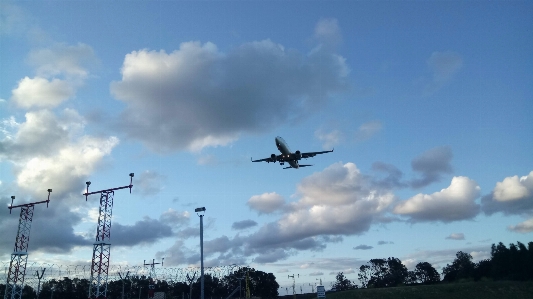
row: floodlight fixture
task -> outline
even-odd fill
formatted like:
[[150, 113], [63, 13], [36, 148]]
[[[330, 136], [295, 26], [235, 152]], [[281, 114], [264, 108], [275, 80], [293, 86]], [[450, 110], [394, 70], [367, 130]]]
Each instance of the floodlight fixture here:
[[199, 207], [201, 208], [197, 208], [196, 207], [195, 212], [205, 212], [206, 211], [205, 207]]

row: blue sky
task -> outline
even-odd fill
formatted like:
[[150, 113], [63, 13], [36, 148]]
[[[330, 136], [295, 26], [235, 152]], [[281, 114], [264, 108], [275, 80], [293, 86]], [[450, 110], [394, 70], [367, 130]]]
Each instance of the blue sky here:
[[[53, 188], [50, 207], [36, 206], [29, 253], [29, 261], [80, 264], [90, 262], [95, 232], [98, 198], [83, 199], [84, 181], [92, 180], [91, 191], [129, 184], [129, 172], [135, 172], [133, 192], [119, 191], [115, 197], [111, 238], [113, 263], [137, 265], [146, 260], [165, 257], [165, 265], [179, 267], [199, 264], [199, 220], [193, 210], [204, 205], [206, 266], [241, 264], [274, 273], [283, 289], [293, 283], [285, 275], [300, 274], [298, 283], [307, 286], [319, 279], [329, 283], [342, 270], [351, 281], [357, 279], [357, 269], [372, 258], [398, 257], [411, 269], [419, 262], [427, 261], [440, 271], [461, 250], [473, 254], [475, 261], [489, 257], [491, 243], [532, 242], [533, 222], [533, 26], [533, 4], [526, 1], [432, 1], [428, 2], [304, 1], [204, 1], [198, 2], [84, 1], [0, 2], [0, 201], [6, 207], [14, 194], [18, 203], [45, 199], [47, 188]], [[250, 158], [265, 158], [276, 152], [274, 137], [280, 135], [293, 150], [316, 151], [335, 148], [335, 152], [304, 161], [314, 167], [284, 170], [279, 164], [251, 163]], [[0, 260], [9, 260], [19, 218], [6, 209], [0, 211]]]

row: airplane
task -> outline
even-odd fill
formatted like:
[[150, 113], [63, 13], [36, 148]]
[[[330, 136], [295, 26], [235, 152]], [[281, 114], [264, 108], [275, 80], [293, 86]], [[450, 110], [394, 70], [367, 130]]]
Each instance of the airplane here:
[[271, 162], [276, 163], [278, 160], [281, 166], [286, 162], [291, 166], [282, 168], [284, 169], [293, 168], [297, 169], [303, 167], [314, 166], [312, 165], [302, 165], [297, 162], [301, 159], [313, 157], [318, 154], [321, 154], [333, 152], [334, 149], [328, 151], [312, 152], [302, 153], [298, 150], [293, 153], [290, 150], [287, 144], [283, 138], [278, 135], [275, 139], [276, 146], [281, 153], [281, 155], [277, 155], [273, 154], [268, 158], [261, 159], [255, 160], [251, 159], [252, 162], [265, 162], [269, 163]]

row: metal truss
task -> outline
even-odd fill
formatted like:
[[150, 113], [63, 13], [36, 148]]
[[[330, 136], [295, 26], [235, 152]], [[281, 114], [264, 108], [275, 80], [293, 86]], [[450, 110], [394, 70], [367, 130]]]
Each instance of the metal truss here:
[[86, 182], [87, 188], [87, 192], [84, 194], [87, 200], [88, 195], [95, 194], [100, 194], [100, 202], [98, 224], [96, 234], [96, 239], [93, 245], [93, 253], [91, 267], [91, 271], [89, 293], [89, 299], [100, 298], [106, 298], [109, 272], [110, 256], [110, 250], [111, 246], [110, 241], [112, 211], [114, 196], [114, 191], [122, 189], [129, 188], [131, 194], [132, 181], [134, 174], [130, 172], [130, 184], [126, 186], [104, 190], [89, 193], [88, 190], [91, 182]]
[[26, 271], [28, 255], [27, 251], [28, 251], [29, 240], [35, 204], [46, 203], [48, 204], [50, 200], [50, 194], [53, 190], [48, 188], [48, 199], [45, 201], [31, 203], [13, 206], [15, 196], [11, 196], [12, 202], [10, 207], [9, 205], [10, 213], [13, 208], [21, 207], [17, 234], [13, 253], [11, 255], [9, 270], [6, 281], [6, 285], [4, 299], [21, 299]]
[[18, 230], [15, 245], [14, 251], [11, 255], [11, 258], [4, 299], [19, 299], [22, 297], [22, 293], [27, 262], [27, 258], [28, 256], [27, 251], [29, 243], [29, 239], [34, 209], [34, 205], [30, 205], [21, 207]]

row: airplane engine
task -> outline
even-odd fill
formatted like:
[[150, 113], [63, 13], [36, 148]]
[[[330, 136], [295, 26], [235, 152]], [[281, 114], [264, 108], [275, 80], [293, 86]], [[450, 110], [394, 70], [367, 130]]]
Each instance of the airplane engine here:
[[300, 160], [302, 156], [300, 151], [298, 149], [295, 153], [295, 158], [298, 160]]
[[271, 160], [272, 162], [276, 162], [276, 155], [274, 154], [271, 155]]

